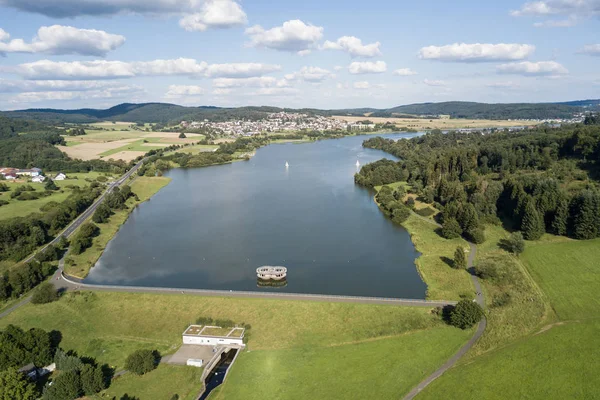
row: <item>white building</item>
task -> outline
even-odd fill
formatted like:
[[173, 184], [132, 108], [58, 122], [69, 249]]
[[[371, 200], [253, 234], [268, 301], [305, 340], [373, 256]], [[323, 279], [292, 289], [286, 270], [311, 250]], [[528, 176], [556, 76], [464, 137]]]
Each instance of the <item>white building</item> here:
[[32, 177], [38, 176], [42, 174], [42, 170], [38, 168], [33, 168], [29, 169], [21, 169], [17, 170], [16, 174], [19, 175], [33, 176]]
[[236, 327], [232, 328], [225, 328], [214, 326], [190, 325], [183, 334], [183, 344], [202, 345], [208, 346], [231, 345], [245, 346], [243, 342], [245, 329]]
[[32, 178], [32, 182], [36, 183], [40, 183], [44, 182], [46, 178], [42, 175], [37, 175]]
[[54, 180], [56, 180], [61, 181], [66, 179], [67, 177], [64, 173], [60, 172], [62, 173], [58, 173], [54, 178]]

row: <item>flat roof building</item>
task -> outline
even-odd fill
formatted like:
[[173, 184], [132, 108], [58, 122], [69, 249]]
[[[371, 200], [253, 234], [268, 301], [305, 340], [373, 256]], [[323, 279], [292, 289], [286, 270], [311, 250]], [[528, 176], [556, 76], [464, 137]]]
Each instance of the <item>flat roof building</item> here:
[[245, 331], [245, 329], [236, 327], [230, 328], [224, 328], [216, 326], [190, 325], [184, 332], [182, 335], [183, 339], [183, 344], [188, 344], [212, 346], [225, 345], [235, 345], [244, 346], [243, 340]]

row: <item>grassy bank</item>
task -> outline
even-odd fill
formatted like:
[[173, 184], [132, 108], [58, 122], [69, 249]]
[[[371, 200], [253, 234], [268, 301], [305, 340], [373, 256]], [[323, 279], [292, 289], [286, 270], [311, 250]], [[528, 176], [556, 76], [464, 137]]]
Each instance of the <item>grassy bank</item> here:
[[[595, 292], [599, 286], [598, 275], [599, 240], [577, 241], [545, 235], [539, 242], [529, 242], [517, 265], [526, 268], [524, 275], [533, 277], [535, 281], [529, 289], [529, 295], [513, 307], [512, 315], [505, 311], [505, 317], [502, 321], [495, 317], [493, 308], [489, 310], [488, 320], [490, 329], [481, 340], [493, 338], [494, 332], [502, 332], [502, 322], [508, 327], [524, 328], [526, 304], [542, 301], [551, 305], [551, 311], [546, 305], [543, 317], [530, 319], [528, 333], [520, 332], [519, 338], [509, 342], [510, 336], [503, 335], [504, 346], [475, 357], [448, 372], [423, 391], [419, 398], [477, 399], [512, 398], [544, 399], [551, 398], [592, 399], [600, 390], [600, 383], [595, 366], [600, 355], [597, 338], [600, 333], [600, 309]], [[537, 283], [543, 292], [538, 293]]]
[[100, 229], [99, 235], [93, 238], [93, 245], [82, 253], [77, 255], [69, 254], [67, 262], [65, 264], [65, 272], [75, 277], [84, 278], [99, 258], [107, 245], [127, 219], [132, 209], [138, 204], [147, 200], [170, 182], [170, 178], [162, 177], [137, 177], [131, 185], [132, 192], [138, 195], [139, 201], [131, 197], [127, 203], [128, 209], [124, 210], [116, 210], [106, 223], [96, 224]]

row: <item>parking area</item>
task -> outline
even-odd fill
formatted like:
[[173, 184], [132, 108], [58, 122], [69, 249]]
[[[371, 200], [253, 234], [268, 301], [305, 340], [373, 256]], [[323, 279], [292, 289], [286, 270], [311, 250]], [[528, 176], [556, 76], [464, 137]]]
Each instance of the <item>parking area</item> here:
[[213, 357], [215, 351], [215, 347], [211, 346], [195, 345], [189, 345], [183, 344], [176, 353], [171, 356], [167, 362], [169, 364], [181, 365], [185, 365], [188, 359], [199, 359], [203, 360], [203, 366]]

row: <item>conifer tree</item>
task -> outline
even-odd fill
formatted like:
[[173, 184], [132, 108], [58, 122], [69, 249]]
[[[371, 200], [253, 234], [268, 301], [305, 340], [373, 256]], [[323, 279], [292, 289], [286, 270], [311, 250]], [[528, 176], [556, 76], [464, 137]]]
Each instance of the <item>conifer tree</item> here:
[[521, 226], [521, 230], [525, 239], [528, 240], [536, 240], [540, 239], [543, 234], [545, 230], [544, 222], [542, 216], [536, 208], [533, 201], [530, 200], [525, 207]]
[[568, 223], [569, 213], [569, 202], [565, 197], [559, 201], [556, 211], [555, 211], [551, 227], [554, 234], [564, 236], [567, 234]]
[[453, 266], [454, 268], [459, 269], [466, 269], [467, 267], [467, 261], [465, 253], [463, 248], [459, 246], [456, 250], [454, 255]]

